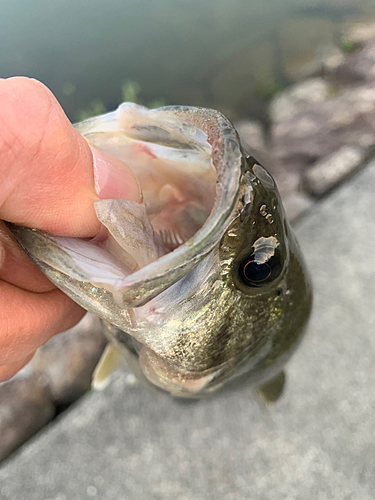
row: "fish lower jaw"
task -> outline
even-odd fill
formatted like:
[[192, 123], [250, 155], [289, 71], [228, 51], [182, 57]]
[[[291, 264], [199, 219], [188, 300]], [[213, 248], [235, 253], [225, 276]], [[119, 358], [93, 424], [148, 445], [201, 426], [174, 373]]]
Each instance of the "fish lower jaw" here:
[[146, 347], [142, 347], [139, 354], [139, 362], [143, 372], [149, 382], [174, 396], [181, 397], [188, 397], [196, 395], [205, 389], [217, 374], [217, 370], [215, 369], [209, 373], [205, 372], [199, 373], [179, 371], [162, 358], [156, 354], [150, 349]]

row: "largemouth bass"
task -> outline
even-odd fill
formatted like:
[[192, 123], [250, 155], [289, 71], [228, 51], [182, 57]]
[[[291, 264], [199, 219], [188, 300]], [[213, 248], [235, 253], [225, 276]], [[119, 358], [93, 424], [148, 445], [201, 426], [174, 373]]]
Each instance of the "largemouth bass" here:
[[[83, 307], [103, 319], [103, 326], [110, 341], [125, 357], [136, 374], [173, 395], [186, 396], [209, 393], [233, 378], [244, 375], [255, 385], [263, 384], [279, 374], [301, 338], [308, 319], [311, 303], [311, 286], [297, 242], [286, 220], [278, 191], [271, 175], [251, 156], [242, 150], [238, 136], [232, 124], [219, 112], [207, 109], [175, 106], [152, 110], [126, 102], [114, 112], [93, 118], [75, 126], [91, 144], [125, 162], [136, 174], [143, 192], [143, 204], [122, 200], [101, 200], [95, 203], [96, 215], [104, 227], [99, 236], [91, 241], [58, 237], [34, 229], [8, 225], [20, 245], [53, 283]], [[107, 358], [113, 359], [113, 352], [107, 352]]]

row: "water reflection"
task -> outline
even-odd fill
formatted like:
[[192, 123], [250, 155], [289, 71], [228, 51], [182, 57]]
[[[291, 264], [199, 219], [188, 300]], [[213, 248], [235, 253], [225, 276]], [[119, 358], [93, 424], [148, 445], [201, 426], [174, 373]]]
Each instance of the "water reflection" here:
[[341, 21], [375, 17], [375, 7], [372, 0], [361, 0], [354, 5], [347, 0], [338, 0], [333, 7], [331, 0], [320, 0], [312, 5], [310, 0], [225, 0], [114, 0], [107, 2], [96, 0], [61, 0], [55, 3], [48, 0], [2, 0], [0, 7], [0, 77], [18, 74], [33, 76], [45, 82], [57, 96], [72, 121], [81, 117], [80, 110], [98, 112], [115, 107], [124, 96], [124, 83], [139, 86], [136, 97], [148, 105], [156, 100], [172, 104], [190, 104], [217, 107], [232, 118], [262, 114], [263, 104], [271, 95], [295, 78], [323, 47], [336, 41]]

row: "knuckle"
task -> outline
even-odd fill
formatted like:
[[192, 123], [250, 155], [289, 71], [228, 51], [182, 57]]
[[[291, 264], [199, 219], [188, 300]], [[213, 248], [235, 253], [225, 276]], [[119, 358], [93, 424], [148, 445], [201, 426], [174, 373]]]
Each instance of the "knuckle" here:
[[0, 126], [1, 148], [0, 153], [4, 153], [9, 156], [14, 160], [14, 156], [27, 152], [28, 155], [35, 155], [36, 151], [40, 148], [54, 103], [58, 103], [54, 99], [52, 94], [45, 85], [36, 80], [24, 77], [18, 77], [2, 81], [0, 85]]

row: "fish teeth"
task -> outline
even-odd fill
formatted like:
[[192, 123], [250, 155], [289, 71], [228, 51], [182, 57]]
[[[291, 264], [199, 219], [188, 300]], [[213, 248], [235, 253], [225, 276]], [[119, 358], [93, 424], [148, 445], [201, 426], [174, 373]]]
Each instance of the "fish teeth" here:
[[162, 229], [159, 233], [164, 245], [171, 251], [175, 250], [176, 248], [184, 243], [184, 241], [176, 229]]

